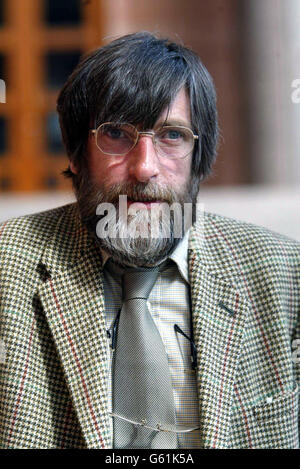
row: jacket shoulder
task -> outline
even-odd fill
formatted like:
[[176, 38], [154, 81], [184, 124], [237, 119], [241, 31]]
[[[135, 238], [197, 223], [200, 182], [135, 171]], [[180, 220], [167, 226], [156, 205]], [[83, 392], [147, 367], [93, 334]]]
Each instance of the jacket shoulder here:
[[213, 266], [219, 261], [222, 265], [226, 260], [233, 264], [238, 264], [243, 265], [248, 269], [256, 269], [258, 265], [267, 264], [280, 264], [284, 263], [300, 265], [300, 242], [281, 234], [260, 226], [231, 218], [211, 213], [205, 212], [200, 215], [197, 221], [192, 232], [191, 241], [191, 245], [196, 248], [203, 262]]
[[238, 240], [240, 242], [245, 241], [245, 236], [251, 236], [252, 241], [257, 241], [269, 243], [283, 243], [287, 245], [292, 245], [298, 250], [300, 246], [300, 242], [287, 236], [271, 230], [270, 229], [247, 222], [224, 216], [212, 213], [206, 212], [204, 216], [205, 218], [206, 228], [208, 229], [212, 226], [217, 229], [220, 233]]
[[13, 254], [20, 254], [25, 251], [32, 254], [36, 251], [40, 251], [42, 247], [53, 234], [60, 219], [73, 211], [75, 204], [69, 204], [67, 205], [37, 213], [14, 218], [0, 224], [0, 258], [6, 255]]

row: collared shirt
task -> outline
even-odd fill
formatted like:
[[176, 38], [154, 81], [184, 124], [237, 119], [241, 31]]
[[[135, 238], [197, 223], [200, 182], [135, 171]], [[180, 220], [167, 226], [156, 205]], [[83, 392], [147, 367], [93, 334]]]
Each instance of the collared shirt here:
[[[174, 396], [176, 420], [176, 425], [185, 425], [191, 427], [199, 425], [199, 411], [196, 380], [196, 373], [192, 370], [191, 361], [191, 349], [190, 342], [173, 328], [176, 323], [187, 336], [191, 338], [191, 314], [189, 300], [188, 246], [188, 231], [169, 258], [174, 261], [166, 271], [160, 273], [147, 301], [148, 308], [161, 335], [167, 354], [171, 377]], [[118, 311], [122, 304], [122, 292], [121, 279], [117, 282], [105, 268], [104, 270], [104, 283], [107, 329], [111, 330]], [[189, 433], [179, 435], [179, 445], [183, 448], [200, 448], [200, 430]], [[102, 251], [103, 266], [110, 256], [106, 252]], [[109, 390], [111, 394], [111, 376], [109, 376]]]

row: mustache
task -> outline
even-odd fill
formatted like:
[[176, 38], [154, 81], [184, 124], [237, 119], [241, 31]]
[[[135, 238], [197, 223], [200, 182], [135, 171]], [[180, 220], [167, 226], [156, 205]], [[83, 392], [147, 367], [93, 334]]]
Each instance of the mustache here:
[[149, 202], [158, 200], [164, 202], [171, 203], [178, 200], [178, 194], [172, 189], [167, 187], [163, 187], [153, 183], [119, 183], [108, 188], [104, 188], [104, 190], [98, 189], [97, 193], [97, 203], [108, 202], [115, 204], [119, 203], [119, 195], [126, 195], [128, 199], [134, 202]]
[[86, 167], [81, 173], [78, 187], [74, 188], [78, 205], [79, 213], [81, 219], [86, 225], [90, 231], [95, 232], [95, 225], [99, 219], [96, 213], [98, 205], [105, 202], [112, 203], [118, 211], [119, 205], [119, 195], [126, 195], [129, 200], [133, 202], [145, 202], [158, 201], [172, 205], [174, 202], [182, 205], [185, 203], [195, 203], [197, 196], [199, 184], [199, 178], [193, 175], [178, 191], [178, 187], [173, 188], [171, 180], [169, 185], [162, 185], [157, 182], [149, 181], [145, 182], [131, 181], [118, 182], [112, 185], [107, 181], [103, 180], [100, 184], [91, 178]]

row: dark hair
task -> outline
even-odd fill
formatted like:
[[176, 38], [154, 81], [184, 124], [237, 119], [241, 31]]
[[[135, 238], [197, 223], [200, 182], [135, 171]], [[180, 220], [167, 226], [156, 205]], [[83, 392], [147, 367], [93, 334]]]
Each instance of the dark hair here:
[[[203, 178], [209, 174], [216, 155], [218, 132], [215, 89], [212, 79], [198, 56], [189, 49], [168, 39], [161, 39], [148, 32], [141, 32], [121, 37], [83, 57], [63, 87], [58, 97], [57, 106], [62, 134], [67, 153], [79, 171], [84, 164], [89, 129], [103, 122], [112, 121], [126, 121], [135, 125], [139, 124], [145, 129], [151, 129], [163, 110], [169, 106], [180, 89], [185, 86], [190, 98], [192, 129], [199, 137], [199, 142], [195, 147], [192, 164], [194, 175]], [[64, 174], [73, 177], [73, 182], [76, 186], [76, 178], [69, 169]]]

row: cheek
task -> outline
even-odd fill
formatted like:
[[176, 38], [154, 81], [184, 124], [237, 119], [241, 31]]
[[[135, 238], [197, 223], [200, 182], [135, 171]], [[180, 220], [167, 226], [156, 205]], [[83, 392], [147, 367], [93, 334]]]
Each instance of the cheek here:
[[93, 180], [99, 183], [103, 183], [109, 185], [123, 181], [126, 175], [126, 171], [123, 164], [119, 164], [110, 160], [104, 159], [101, 161], [95, 161], [91, 160], [89, 168], [90, 175]]
[[172, 185], [179, 184], [183, 184], [189, 179], [191, 172], [191, 159], [187, 160], [170, 160], [166, 161], [163, 165], [163, 172], [166, 178]]
[[115, 158], [113, 159], [107, 155], [103, 154], [89, 141], [88, 148], [88, 167], [90, 176], [93, 181], [100, 183], [106, 183], [110, 184], [114, 182], [118, 182], [124, 173], [125, 169], [121, 161]]

